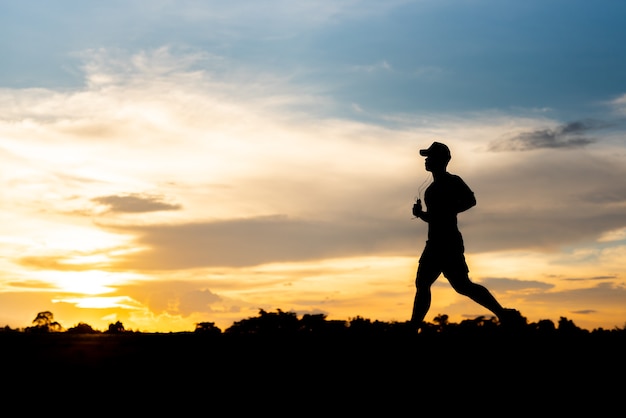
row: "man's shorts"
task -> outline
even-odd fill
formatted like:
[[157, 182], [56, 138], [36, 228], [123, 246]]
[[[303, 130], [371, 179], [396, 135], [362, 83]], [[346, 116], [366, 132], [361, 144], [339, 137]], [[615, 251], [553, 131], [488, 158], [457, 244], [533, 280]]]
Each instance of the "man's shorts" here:
[[427, 241], [425, 248], [419, 260], [419, 268], [418, 272], [425, 278], [430, 278], [434, 281], [442, 272], [447, 279], [463, 276], [466, 277], [469, 269], [464, 256], [464, 247], [462, 243], [446, 244], [448, 243], [438, 244], [434, 244]]

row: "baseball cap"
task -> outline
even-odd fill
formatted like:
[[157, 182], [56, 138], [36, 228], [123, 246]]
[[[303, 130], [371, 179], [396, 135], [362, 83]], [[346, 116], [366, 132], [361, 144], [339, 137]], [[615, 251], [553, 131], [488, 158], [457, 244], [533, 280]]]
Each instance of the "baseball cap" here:
[[420, 149], [420, 155], [429, 157], [440, 158], [448, 160], [452, 159], [451, 158], [451, 154], [449, 148], [445, 144], [438, 142], [433, 142], [428, 149]]

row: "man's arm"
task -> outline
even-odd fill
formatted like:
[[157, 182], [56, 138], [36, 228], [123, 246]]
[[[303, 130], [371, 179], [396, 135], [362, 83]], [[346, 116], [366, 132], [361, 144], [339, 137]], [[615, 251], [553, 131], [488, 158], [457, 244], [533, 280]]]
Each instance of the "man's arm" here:
[[471, 208], [477, 204], [475, 196], [473, 192], [461, 178], [457, 176], [458, 182], [457, 189], [457, 193], [458, 199], [455, 206], [456, 213], [460, 213], [465, 211]]
[[457, 202], [458, 204], [456, 209], [457, 213], [463, 212], [471, 208], [476, 205], [476, 200], [474, 195], [473, 192], [469, 192], [471, 193], [469, 194], [462, 199], [461, 199]]
[[422, 208], [421, 200], [417, 199], [415, 204], [413, 206], [412, 211], [413, 215], [417, 218], [419, 218], [428, 223], [430, 218], [427, 212], [424, 212]]

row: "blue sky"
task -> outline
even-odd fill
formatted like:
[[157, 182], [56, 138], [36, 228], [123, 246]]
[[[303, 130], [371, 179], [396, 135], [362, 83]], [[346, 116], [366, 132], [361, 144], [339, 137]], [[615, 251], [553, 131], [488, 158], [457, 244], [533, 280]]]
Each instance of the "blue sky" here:
[[[81, 319], [99, 327], [122, 319], [129, 329], [190, 329], [197, 322], [214, 320], [222, 326], [255, 313], [258, 308], [327, 313], [331, 317], [367, 316], [383, 320], [406, 320], [411, 308], [415, 263], [423, 244], [425, 226], [410, 220], [410, 207], [421, 183], [428, 179], [417, 151], [437, 139], [450, 145], [454, 156], [450, 170], [462, 176], [477, 194], [478, 206], [461, 217], [473, 279], [490, 285], [504, 304], [516, 306], [532, 320], [567, 316], [582, 326], [621, 326], [626, 319], [625, 265], [626, 243], [625, 189], [626, 31], [622, 22], [626, 6], [620, 2], [546, 1], [267, 1], [139, 1], [56, 1], [3, 2], [0, 6], [0, 105], [0, 152], [3, 186], [0, 278], [1, 322], [24, 327], [39, 311], [50, 310], [69, 326]], [[431, 314], [446, 313], [456, 320], [486, 313], [451, 291], [442, 277]]]
[[23, 5], [14, 2], [3, 5], [3, 39], [1, 51], [6, 58], [2, 71], [6, 87], [75, 87], [83, 83], [79, 72], [81, 52], [94, 48], [122, 49], [127, 51], [156, 48], [168, 44], [205, 50], [224, 58], [236, 67], [250, 67], [291, 79], [293, 83], [313, 86], [343, 104], [358, 103], [372, 112], [469, 111], [480, 109], [551, 109], [564, 119], [596, 115], [601, 104], [618, 96], [626, 78], [623, 71], [625, 60], [622, 21], [625, 6], [619, 2], [605, 1], [592, 6], [583, 1], [518, 2], [466, 1], [371, 2], [298, 3], [268, 2], [265, 7], [255, 6], [255, 2], [237, 2], [224, 6], [222, 2], [158, 2], [127, 1], [106, 3], [33, 1]]

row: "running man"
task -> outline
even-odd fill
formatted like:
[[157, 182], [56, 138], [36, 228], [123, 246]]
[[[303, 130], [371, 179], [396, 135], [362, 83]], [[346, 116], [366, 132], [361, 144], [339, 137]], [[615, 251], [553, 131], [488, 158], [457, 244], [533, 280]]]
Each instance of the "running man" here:
[[517, 310], [503, 308], [487, 288], [471, 281], [468, 275], [469, 271], [464, 255], [464, 245], [462, 236], [458, 228], [457, 215], [476, 205], [476, 200], [473, 192], [459, 176], [447, 172], [447, 166], [451, 158], [450, 150], [444, 143], [434, 142], [429, 148], [420, 150], [420, 155], [425, 156], [425, 169], [432, 173], [433, 181], [424, 192], [424, 200], [427, 210], [423, 211], [421, 200], [417, 199], [412, 210], [414, 216], [428, 223], [428, 234], [426, 244], [419, 261], [416, 278], [416, 292], [412, 314], [411, 323], [419, 329], [431, 305], [431, 287], [441, 274], [445, 276], [455, 291], [470, 298], [496, 315], [502, 324], [520, 324], [526, 321]]

